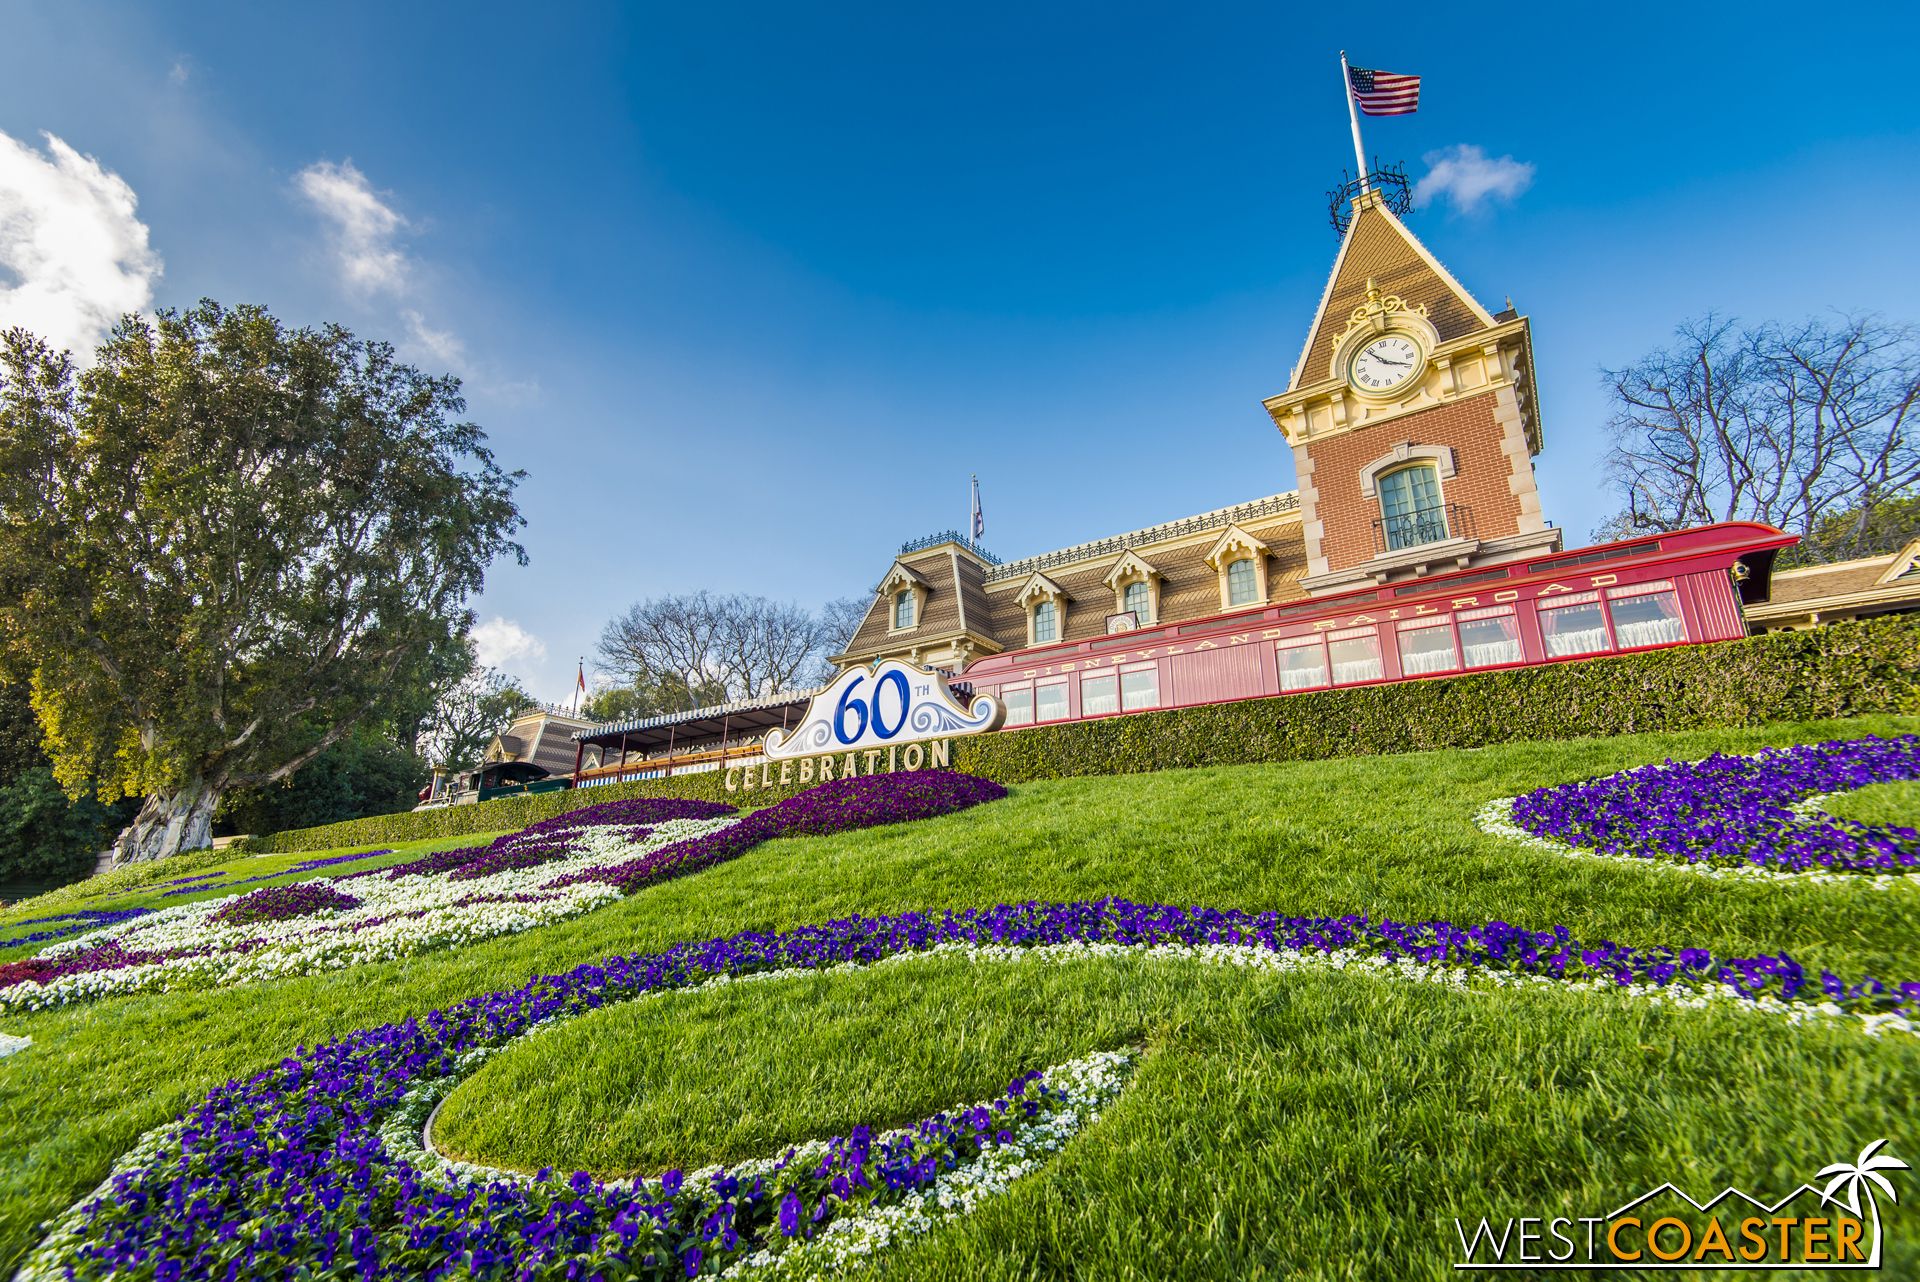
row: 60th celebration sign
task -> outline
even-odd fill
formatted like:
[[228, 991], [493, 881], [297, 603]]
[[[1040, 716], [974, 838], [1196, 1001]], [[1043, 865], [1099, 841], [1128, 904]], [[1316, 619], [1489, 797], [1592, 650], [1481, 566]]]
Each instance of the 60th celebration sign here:
[[957, 701], [941, 674], [890, 658], [873, 665], [850, 667], [823, 691], [812, 698], [799, 726], [788, 735], [776, 729], [766, 736], [764, 756], [776, 760], [895, 745], [955, 735], [981, 733], [999, 728], [1005, 717], [1005, 707], [997, 698], [984, 694], [973, 697], [969, 706]]

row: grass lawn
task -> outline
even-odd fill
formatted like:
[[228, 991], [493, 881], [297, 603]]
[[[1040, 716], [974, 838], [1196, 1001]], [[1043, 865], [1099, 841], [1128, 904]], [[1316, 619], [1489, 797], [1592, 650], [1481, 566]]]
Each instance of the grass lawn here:
[[[452, 1096], [435, 1135], [483, 1160], [620, 1173], [750, 1154], [863, 1121], [889, 1123], [992, 1094], [1013, 1073], [1119, 1043], [1149, 1048], [1138, 1078], [1103, 1121], [1009, 1195], [887, 1260], [898, 1277], [1451, 1277], [1452, 1217], [1596, 1213], [1670, 1178], [1702, 1197], [1731, 1184], [1776, 1195], [1881, 1137], [1911, 1162], [1920, 1100], [1920, 1040], [1556, 991], [1469, 992], [1336, 975], [1265, 975], [1170, 961], [1061, 965], [926, 960], [864, 975], [811, 977], [612, 1007], [504, 1053]], [[1866, 720], [1035, 783], [998, 802], [939, 819], [830, 837], [783, 840], [569, 922], [451, 952], [266, 984], [113, 999], [0, 1021], [35, 1044], [0, 1065], [0, 1267], [19, 1260], [41, 1223], [94, 1185], [137, 1137], [222, 1082], [259, 1071], [300, 1047], [608, 956], [745, 930], [779, 930], [847, 915], [1112, 896], [1180, 905], [1568, 927], [1580, 938], [1792, 955], [1813, 971], [1920, 979], [1920, 892], [1747, 884], [1531, 852], [1481, 835], [1471, 817], [1487, 799], [1650, 762], [1803, 741], [1920, 731], [1920, 718]], [[0, 924], [85, 907], [175, 904], [148, 885], [80, 904], [71, 890], [8, 910]], [[1886, 1210], [1889, 1276], [1920, 1276], [1920, 1234], [1906, 1199]], [[342, 851], [231, 861], [232, 882]], [[471, 836], [398, 848], [392, 859], [487, 839]], [[1879, 818], [1901, 799], [1861, 794], [1861, 817]]]

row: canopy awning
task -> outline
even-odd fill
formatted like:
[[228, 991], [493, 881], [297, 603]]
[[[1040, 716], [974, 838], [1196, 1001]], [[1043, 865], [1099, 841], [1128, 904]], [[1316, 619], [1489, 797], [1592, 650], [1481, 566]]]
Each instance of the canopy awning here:
[[629, 752], [646, 752], [676, 744], [692, 745], [710, 739], [759, 736], [771, 729], [797, 727], [808, 703], [824, 686], [659, 716], [575, 733], [573, 739], [605, 749], [625, 747]]

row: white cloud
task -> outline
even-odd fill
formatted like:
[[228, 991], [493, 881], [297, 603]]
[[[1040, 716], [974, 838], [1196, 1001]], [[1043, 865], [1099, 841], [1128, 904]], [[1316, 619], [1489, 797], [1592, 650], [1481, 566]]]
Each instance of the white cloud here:
[[46, 155], [0, 132], [0, 328], [22, 326], [84, 359], [124, 313], [142, 311], [153, 301], [152, 281], [162, 273], [161, 258], [148, 246], [148, 228], [135, 217], [137, 197], [126, 181], [49, 133]]
[[1490, 159], [1478, 145], [1461, 144], [1427, 153], [1424, 157], [1430, 168], [1414, 187], [1413, 202], [1416, 207], [1424, 208], [1444, 195], [1450, 200], [1460, 213], [1477, 213], [1488, 200], [1509, 203], [1532, 185], [1536, 167], [1531, 162], [1516, 162], [1511, 155]]
[[513, 659], [526, 659], [536, 663], [545, 661], [547, 648], [539, 638], [521, 628], [517, 623], [496, 615], [493, 619], [474, 627], [470, 634], [475, 644], [478, 661], [484, 666], [495, 667]]
[[364, 296], [377, 292], [404, 293], [409, 282], [409, 264], [405, 253], [392, 243], [397, 232], [408, 225], [407, 220], [382, 199], [383, 193], [374, 192], [366, 177], [349, 161], [340, 164], [318, 161], [295, 175], [295, 185], [302, 195], [333, 224], [333, 236], [344, 281], [350, 292]]
[[431, 329], [421, 312], [408, 309], [399, 314], [407, 326], [411, 345], [424, 350], [447, 366], [465, 369], [465, 346], [451, 331]]

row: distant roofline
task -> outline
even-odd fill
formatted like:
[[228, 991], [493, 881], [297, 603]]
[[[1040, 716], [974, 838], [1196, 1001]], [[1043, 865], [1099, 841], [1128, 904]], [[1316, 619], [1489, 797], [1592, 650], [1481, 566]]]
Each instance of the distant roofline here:
[[629, 722], [594, 725], [588, 730], [575, 732], [572, 737], [577, 740], [590, 739], [612, 734], [631, 733], [642, 730], [805, 702], [827, 687], [819, 686], [804, 689], [785, 691], [740, 701], [661, 715]]
[[1109, 555], [1119, 555], [1129, 550], [1238, 523], [1253, 522], [1301, 509], [1298, 489], [1237, 505], [1003, 564], [988, 572], [983, 579], [988, 584], [1003, 582], [1067, 564]]

